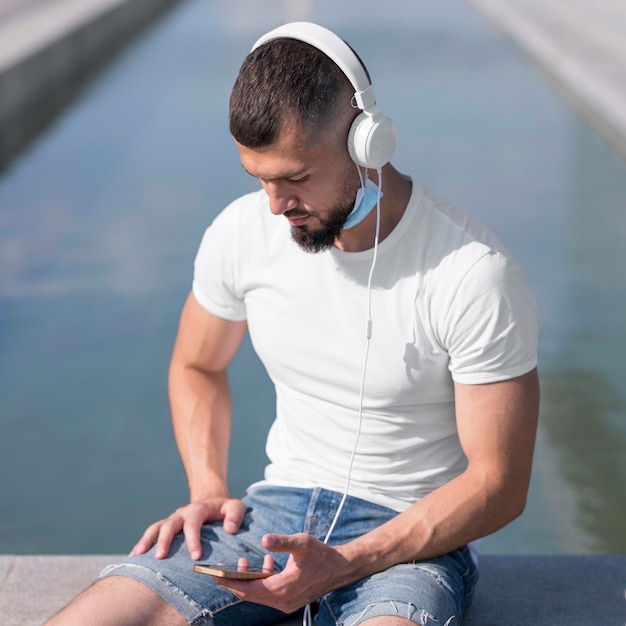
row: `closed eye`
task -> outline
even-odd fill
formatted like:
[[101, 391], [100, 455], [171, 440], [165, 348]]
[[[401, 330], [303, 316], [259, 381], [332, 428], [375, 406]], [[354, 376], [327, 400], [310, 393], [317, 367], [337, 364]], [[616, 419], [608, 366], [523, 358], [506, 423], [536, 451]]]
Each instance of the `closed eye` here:
[[297, 185], [306, 182], [309, 178], [309, 174], [302, 174], [299, 172], [288, 173], [282, 176], [276, 176], [270, 178], [255, 174], [246, 169], [242, 162], [242, 166], [245, 172], [262, 183], [265, 184], [272, 182], [276, 183], [281, 182], [285, 182], [289, 184]]

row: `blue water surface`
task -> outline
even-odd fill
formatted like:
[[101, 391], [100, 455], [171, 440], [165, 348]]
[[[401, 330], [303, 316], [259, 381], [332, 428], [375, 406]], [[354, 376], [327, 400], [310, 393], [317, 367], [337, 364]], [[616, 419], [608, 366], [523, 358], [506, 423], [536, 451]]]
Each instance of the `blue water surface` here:
[[[286, 20], [311, 19], [335, 30], [358, 50], [372, 74], [379, 102], [399, 127], [399, 144], [394, 163], [426, 188], [469, 209], [494, 229], [520, 261], [538, 301], [541, 321], [542, 416], [529, 504], [523, 517], [484, 542], [484, 552], [510, 553], [623, 551], [626, 510], [626, 394], [624, 390], [626, 341], [626, 166], [571, 111], [529, 59], [461, 0], [438, 3], [389, 0], [382, 11], [379, 2], [184, 0], [97, 74], [68, 108], [0, 176], [0, 553], [115, 553], [127, 551], [147, 525], [186, 501], [187, 488], [170, 427], [166, 388], [167, 367], [182, 304], [190, 287], [193, 259], [204, 228], [230, 200], [257, 187], [241, 168], [227, 128], [227, 99], [239, 66], [257, 36]], [[247, 342], [233, 365], [234, 432], [229, 472], [235, 495], [260, 476], [266, 459], [261, 444], [271, 422], [274, 400], [269, 382]]]

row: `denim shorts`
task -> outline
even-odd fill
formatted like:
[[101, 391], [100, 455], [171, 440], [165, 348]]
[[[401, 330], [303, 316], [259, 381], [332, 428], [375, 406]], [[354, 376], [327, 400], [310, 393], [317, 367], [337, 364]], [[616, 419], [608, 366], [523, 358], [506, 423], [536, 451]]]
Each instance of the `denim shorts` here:
[[[397, 565], [358, 582], [351, 586], [331, 592], [317, 602], [315, 622], [318, 626], [356, 626], [367, 619], [378, 616], [405, 617], [420, 625], [460, 626], [463, 613], [469, 605], [478, 574], [468, 549], [464, 547], [437, 558]], [[342, 498], [342, 494], [322, 489], [306, 489], [262, 485], [252, 488], [243, 499], [247, 506], [247, 514], [239, 532], [235, 536], [224, 532], [221, 522], [204, 525], [202, 531], [202, 563], [236, 563], [239, 557], [246, 556], [253, 567], [261, 564], [265, 552], [261, 545], [261, 537], [267, 533], [291, 534], [305, 532], [323, 541]], [[155, 560], [153, 550], [143, 555], [132, 557], [121, 563], [107, 567], [100, 576], [125, 575], [142, 582], [159, 595], [184, 616], [191, 625], [232, 626], [260, 626], [277, 623], [286, 618], [285, 614], [275, 609], [241, 601], [230, 592], [218, 586], [209, 575], [193, 572], [193, 563], [181, 534], [175, 538], [167, 558]], [[334, 545], [346, 543], [391, 519], [398, 512], [348, 495], [337, 524], [328, 543]], [[285, 567], [288, 554], [274, 553], [276, 569]]]

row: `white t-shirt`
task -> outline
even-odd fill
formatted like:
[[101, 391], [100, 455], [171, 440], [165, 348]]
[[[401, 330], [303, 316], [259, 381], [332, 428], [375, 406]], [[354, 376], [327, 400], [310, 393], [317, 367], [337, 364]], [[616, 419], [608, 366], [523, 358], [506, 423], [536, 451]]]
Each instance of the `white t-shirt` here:
[[[466, 384], [490, 383], [522, 375], [537, 365], [537, 327], [535, 303], [518, 266], [494, 235], [462, 210], [433, 197], [415, 185], [406, 211], [394, 230], [380, 243], [371, 296], [372, 332], [364, 389], [362, 430], [351, 476], [350, 494], [401, 511], [461, 473], [468, 464], [458, 438], [455, 419], [453, 381]], [[322, 487], [343, 493], [358, 423], [360, 387], [365, 353], [368, 310], [367, 282], [374, 249], [352, 254], [334, 248], [319, 254], [303, 252], [291, 238], [288, 220], [271, 214], [265, 191], [247, 195], [230, 204], [206, 231], [196, 259], [193, 292], [199, 303], [213, 314], [229, 320], [247, 320], [252, 343], [275, 385], [277, 398], [276, 416], [265, 447], [270, 461], [264, 479], [271, 484], [301, 487]]]

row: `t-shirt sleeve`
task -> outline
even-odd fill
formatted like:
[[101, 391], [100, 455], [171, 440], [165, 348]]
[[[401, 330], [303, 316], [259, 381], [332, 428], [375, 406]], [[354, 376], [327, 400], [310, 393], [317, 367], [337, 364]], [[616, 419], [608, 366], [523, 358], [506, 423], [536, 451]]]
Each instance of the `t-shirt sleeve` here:
[[449, 356], [449, 368], [455, 381], [464, 384], [481, 384], [514, 378], [532, 370], [537, 364], [538, 328], [536, 304], [519, 266], [506, 252], [490, 251], [476, 261], [464, 275], [454, 295], [446, 317], [446, 335], [444, 340]]
[[237, 267], [239, 260], [239, 243], [236, 224], [238, 214], [231, 205], [218, 216], [205, 232], [195, 259], [192, 291], [199, 304], [212, 314], [231, 321], [241, 321], [246, 319], [246, 312], [243, 294], [237, 284]]

